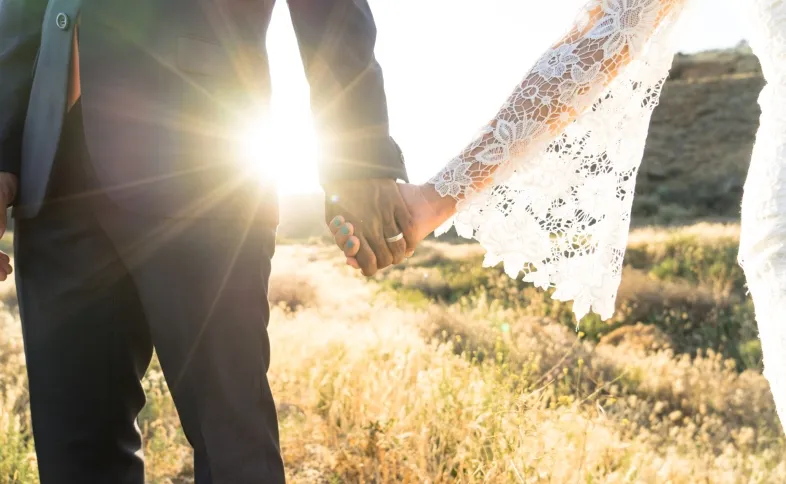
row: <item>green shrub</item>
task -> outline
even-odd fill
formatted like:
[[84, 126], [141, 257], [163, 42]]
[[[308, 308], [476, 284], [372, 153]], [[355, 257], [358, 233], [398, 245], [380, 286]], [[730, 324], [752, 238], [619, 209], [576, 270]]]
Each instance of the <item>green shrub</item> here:
[[753, 368], [760, 369], [762, 365], [762, 354], [761, 341], [757, 338], [742, 342], [739, 346], [739, 350], [740, 358], [746, 368]]
[[[654, 325], [672, 340], [674, 351], [695, 356], [699, 350], [712, 350], [735, 361], [740, 369], [755, 368], [759, 365], [754, 348], [741, 343], [756, 339], [757, 335], [752, 305], [745, 291], [745, 276], [737, 262], [738, 236], [726, 226], [701, 225], [683, 229], [657, 230], [640, 237], [632, 236], [625, 259], [625, 268], [617, 299], [617, 310], [611, 321], [603, 321], [595, 314], [587, 315], [578, 326], [589, 341], [598, 341], [605, 335], [621, 327], [641, 323]], [[508, 277], [501, 267], [482, 268], [482, 258], [476, 255], [456, 259], [445, 256], [434, 246], [430, 246], [405, 266], [380, 275], [383, 286], [395, 291], [416, 291], [397, 295], [399, 299], [413, 298], [422, 306], [425, 299], [445, 304], [455, 304], [464, 311], [488, 305], [509, 310], [526, 317], [545, 317], [575, 331], [577, 326], [571, 304], [551, 299], [553, 290], [543, 291], [521, 280]]]

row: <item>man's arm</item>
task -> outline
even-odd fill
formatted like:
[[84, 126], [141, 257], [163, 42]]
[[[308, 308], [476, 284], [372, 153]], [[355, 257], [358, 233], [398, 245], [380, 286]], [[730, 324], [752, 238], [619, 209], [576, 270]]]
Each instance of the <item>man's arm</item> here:
[[323, 185], [335, 180], [386, 178], [408, 180], [400, 149], [390, 136], [387, 106], [382, 71], [375, 58], [376, 26], [370, 9], [366, 0], [287, 0], [307, 78], [310, 84], [312, 109], [321, 138], [323, 154], [320, 170], [320, 178]]
[[[42, 25], [48, 0], [0, 0], [0, 238], [4, 235], [7, 225], [7, 210], [16, 198], [21, 160], [22, 133], [33, 79], [33, 71], [40, 42]], [[5, 281], [11, 272], [10, 259], [6, 254], [0, 253], [0, 281]]]
[[22, 133], [32, 83], [35, 60], [40, 43], [43, 19], [47, 4], [47, 0], [0, 0], [0, 171], [17, 175], [20, 169]]
[[[356, 258], [365, 275], [373, 275], [377, 270], [402, 261], [407, 253], [415, 248], [410, 215], [397, 187], [395, 179], [408, 180], [400, 148], [390, 137], [387, 106], [382, 73], [374, 55], [376, 28], [367, 0], [287, 0], [311, 94], [311, 103], [322, 146], [322, 158], [320, 166], [320, 180], [326, 192], [326, 222], [335, 224], [334, 230], [353, 230], [360, 241], [360, 250]], [[390, 242], [384, 240], [402, 233], [405, 239]], [[342, 227], [346, 221], [351, 227]]]

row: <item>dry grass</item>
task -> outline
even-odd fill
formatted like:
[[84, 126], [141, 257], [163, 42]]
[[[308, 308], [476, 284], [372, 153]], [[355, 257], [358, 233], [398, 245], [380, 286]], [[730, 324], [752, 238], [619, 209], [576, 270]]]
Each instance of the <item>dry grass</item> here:
[[293, 311], [318, 305], [317, 297], [317, 293], [309, 278], [295, 275], [289, 276], [276, 275], [271, 277], [268, 295], [269, 301], [272, 306], [279, 306], [287, 310]]
[[[478, 249], [430, 244], [403, 270], [389, 272], [370, 284], [344, 266], [332, 247], [282, 246], [276, 255], [272, 287], [277, 292], [270, 330], [273, 352], [270, 379], [279, 404], [282, 447], [291, 483], [482, 482], [689, 483], [786, 482], [785, 445], [767, 383], [756, 369], [740, 371], [736, 362], [705, 348], [686, 354], [674, 349], [673, 335], [650, 324], [619, 324], [595, 339], [577, 333], [558, 319], [561, 313], [529, 293], [517, 292], [490, 273], [484, 275], [455, 268], [464, 260], [475, 261]], [[15, 311], [5, 311], [0, 342], [0, 482], [35, 482], [17, 317]], [[141, 417], [150, 483], [189, 482], [191, 458], [159, 369], [155, 364], [144, 381], [150, 402]], [[653, 276], [641, 268], [627, 286], [627, 301], [646, 300], [650, 312], [677, 301], [694, 313], [720, 299], [717, 292], [702, 283]], [[651, 236], [639, 252], [654, 251], [658, 245]], [[685, 231], [662, 239], [667, 244]]]
[[631, 232], [628, 243], [629, 248], [638, 248], [643, 246], [654, 251], [664, 247], [667, 243], [677, 238], [694, 238], [704, 244], [714, 245], [729, 240], [739, 242], [740, 225], [732, 224], [700, 223], [685, 227], [669, 228], [649, 227], [637, 229]]

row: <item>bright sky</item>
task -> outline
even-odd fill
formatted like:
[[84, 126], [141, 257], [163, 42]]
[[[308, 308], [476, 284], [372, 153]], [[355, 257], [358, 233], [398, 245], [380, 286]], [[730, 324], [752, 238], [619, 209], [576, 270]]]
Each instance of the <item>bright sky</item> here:
[[[393, 138], [402, 146], [412, 182], [423, 182], [463, 148], [481, 126], [493, 115], [516, 84], [546, 48], [564, 33], [584, 0], [370, 0], [378, 28], [377, 56], [384, 72]], [[310, 119], [308, 91], [285, 1], [277, 2], [267, 42], [273, 78], [273, 130], [277, 145], [272, 150], [280, 192], [285, 193], [319, 191], [316, 164], [318, 150]], [[692, 0], [680, 24], [680, 51], [690, 52], [735, 46], [745, 36], [744, 26], [738, 20], [738, 0]]]

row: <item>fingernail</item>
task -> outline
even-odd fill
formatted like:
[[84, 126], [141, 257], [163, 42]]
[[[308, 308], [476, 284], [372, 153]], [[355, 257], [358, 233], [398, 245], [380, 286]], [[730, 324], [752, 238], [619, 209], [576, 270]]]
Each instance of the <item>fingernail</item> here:
[[348, 247], [346, 248], [352, 249], [354, 246], [354, 242], [353, 240], [349, 240], [346, 245]]
[[341, 233], [345, 235], [348, 235], [349, 233], [349, 228], [347, 226], [343, 226], [341, 229]]
[[339, 217], [335, 217], [337, 218], [334, 218], [334, 222], [333, 222], [335, 226], [339, 226], [341, 223], [341, 221]]

